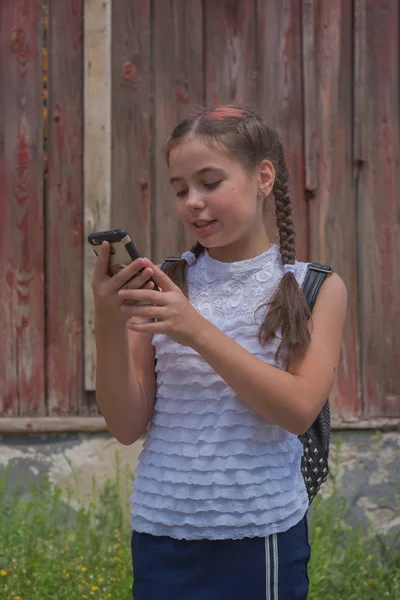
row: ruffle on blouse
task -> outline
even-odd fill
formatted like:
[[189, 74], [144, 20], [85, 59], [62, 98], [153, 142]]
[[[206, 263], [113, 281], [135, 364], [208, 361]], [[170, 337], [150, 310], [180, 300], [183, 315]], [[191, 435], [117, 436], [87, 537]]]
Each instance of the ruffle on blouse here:
[[[202, 430], [205, 428], [215, 429], [220, 428], [240, 427], [249, 428], [260, 427], [260, 422], [263, 418], [250, 411], [237, 412], [236, 407], [232, 407], [219, 414], [215, 413], [211, 411], [203, 414], [191, 414], [183, 413], [179, 418], [180, 427], [195, 430]], [[161, 409], [157, 409], [153, 416], [153, 421], [154, 425], [159, 425], [165, 427], [176, 428], [176, 413], [169, 414]]]
[[[252, 440], [230, 440], [223, 443], [210, 443], [198, 445], [194, 443], [185, 443], [174, 441], [169, 442], [167, 448], [164, 441], [158, 437], [153, 437], [151, 431], [144, 443], [144, 450], [140, 456], [141, 460], [146, 455], [147, 451], [152, 451], [169, 456], [173, 459], [176, 455], [188, 458], [205, 457], [218, 457], [243, 456], [247, 457], [260, 456], [267, 454], [271, 455], [279, 453], [279, 448], [278, 444], [261, 444]], [[285, 455], [294, 453], [299, 454], [303, 451], [294, 447], [300, 445], [298, 438], [293, 447], [289, 444], [282, 453]], [[268, 457], [264, 457], [264, 464], [268, 466]]]
[[155, 495], [161, 495], [173, 499], [177, 499], [189, 501], [196, 501], [217, 499], [236, 500], [247, 501], [252, 498], [263, 497], [267, 506], [272, 503], [270, 497], [279, 494], [292, 491], [294, 486], [293, 482], [287, 478], [280, 480], [265, 480], [257, 485], [230, 486], [225, 486], [218, 483], [210, 483], [204, 486], [193, 486], [188, 477], [185, 483], [178, 483], [164, 482], [161, 484], [153, 478], [143, 475], [139, 478], [135, 478], [134, 485], [133, 499], [138, 491], [147, 494], [149, 498]]
[[[241, 425], [233, 425], [229, 427], [220, 428], [208, 427], [202, 430], [195, 427], [191, 428], [187, 428], [181, 427], [178, 419], [175, 428], [170, 424], [166, 426], [159, 423], [151, 426], [151, 431], [152, 435], [166, 442], [173, 442], [198, 444], [199, 442], [210, 443], [217, 443], [222, 444], [226, 442], [243, 440], [256, 441], [261, 443], [271, 441], [265, 434], [264, 430], [248, 427]], [[282, 439], [277, 432], [274, 441], [278, 442]]]
[[158, 392], [158, 401], [155, 407], [156, 411], [170, 414], [188, 415], [186, 414], [196, 415], [213, 414], [218, 416], [227, 410], [235, 410], [239, 415], [250, 411], [256, 414], [242, 401], [235, 395], [232, 389], [225, 386], [217, 391], [213, 391], [213, 395], [203, 395], [203, 398], [192, 398], [193, 391], [186, 390], [178, 399], [176, 396], [177, 390], [177, 386], [165, 386]]
[[[228, 526], [234, 525], [238, 527], [242, 527], [252, 525], [261, 526], [267, 522], [271, 523], [275, 520], [282, 520], [286, 513], [283, 507], [275, 506], [269, 510], [263, 509], [259, 511], [250, 510], [241, 512], [232, 512], [213, 510], [196, 511], [192, 505], [193, 510], [184, 513], [177, 510], [169, 510], [165, 508], [141, 506], [136, 500], [133, 516], [138, 515], [145, 519], [149, 519], [153, 523], [167, 523], [171, 525], [175, 525], [197, 527], [202, 527], [208, 523], [212, 522], [215, 527]], [[293, 499], [286, 504], [290, 512], [293, 508], [297, 508], [297, 501]]]
[[154, 535], [167, 535], [180, 539], [241, 539], [245, 537], [262, 537], [278, 531], [285, 531], [299, 522], [307, 510], [307, 505], [300, 498], [296, 498], [284, 508], [277, 507], [268, 511], [264, 510], [245, 513], [219, 513], [207, 510], [203, 513], [183, 514], [176, 511], [168, 511], [155, 508], [149, 510], [145, 517], [139, 506], [133, 514], [136, 531], [149, 532], [149, 516], [151, 520], [151, 529]]
[[[264, 347], [259, 344], [257, 336], [258, 327], [252, 315], [247, 315], [237, 318], [234, 323], [230, 322], [225, 318], [209, 318], [208, 320], [252, 354], [257, 356], [265, 362], [271, 364], [271, 360], [275, 361], [275, 356], [276, 350], [281, 340], [281, 333], [277, 332], [276, 337], [271, 343]], [[208, 368], [209, 366], [196, 351], [191, 348], [179, 344], [164, 334], [154, 334], [152, 342], [156, 349], [158, 359], [163, 370], [167, 370], [170, 367], [172, 359], [174, 368], [187, 370], [187, 361], [193, 361], [195, 365], [201, 368], [203, 361]], [[164, 359], [161, 363], [160, 359]], [[185, 361], [184, 365], [181, 361]]]
[[[194, 486], [198, 485], [207, 486], [214, 483], [225, 486], [246, 485], [254, 485], [266, 482], [266, 476], [268, 476], [268, 481], [275, 480], [280, 480], [284, 478], [293, 478], [295, 470], [300, 470], [300, 461], [296, 459], [290, 465], [282, 467], [274, 467], [268, 466], [268, 473], [266, 467], [257, 467], [250, 469], [232, 469], [224, 472], [220, 471], [210, 472], [191, 471], [190, 473], [169, 467], [163, 469], [140, 461], [136, 472], [138, 476], [144, 475], [162, 484], [167, 482], [180, 483], [190, 482]], [[291, 467], [295, 463], [295, 469]]]
[[[175, 513], [199, 515], [205, 512], [210, 513], [212, 518], [213, 513], [233, 514], [256, 513], [260, 514], [266, 512], [266, 502], [264, 496], [254, 497], [244, 500], [228, 498], [208, 498], [197, 502], [192, 500], [189, 502], [179, 499], [159, 494], [152, 494], [152, 507], [156, 509], [171, 511]], [[290, 491], [280, 493], [274, 508], [280, 508], [286, 506], [293, 501], [293, 496]], [[138, 506], [146, 506], [147, 494], [137, 490], [135, 492], [135, 501]]]
[[[184, 455], [170, 454], [167, 456], [163, 453], [153, 451], [147, 447], [147, 451], [142, 455], [141, 462], [144, 465], [151, 465], [163, 469], [171, 469], [185, 472], [186, 471], [191, 472], [195, 471], [206, 472], [223, 472], [231, 470], [237, 471], [258, 468], [265, 469], [267, 460], [269, 466], [275, 468], [281, 468], [288, 464], [286, 453], [283, 451], [279, 452], [275, 450], [267, 456], [265, 454], [257, 456], [250, 456], [249, 454], [233, 455], [229, 455], [224, 457], [212, 455], [206, 456], [198, 456], [191, 458]], [[282, 446], [277, 444], [278, 448]]]
[[188, 540], [203, 539], [239, 539], [257, 537], [263, 537], [275, 533], [288, 530], [295, 525], [303, 518], [307, 508], [307, 504], [299, 501], [297, 509], [294, 505], [292, 512], [286, 515], [281, 519], [277, 518], [280, 514], [269, 513], [270, 522], [266, 519], [262, 525], [256, 525], [248, 524], [244, 526], [238, 526], [235, 524], [219, 526], [213, 525], [207, 520], [204, 525], [198, 524], [197, 526], [183, 527], [180, 524], [176, 525], [172, 525], [164, 523], [149, 523], [147, 518], [143, 518], [139, 515], [134, 516], [132, 520], [132, 525], [137, 531], [159, 536], [169, 536], [176, 539], [184, 539]]

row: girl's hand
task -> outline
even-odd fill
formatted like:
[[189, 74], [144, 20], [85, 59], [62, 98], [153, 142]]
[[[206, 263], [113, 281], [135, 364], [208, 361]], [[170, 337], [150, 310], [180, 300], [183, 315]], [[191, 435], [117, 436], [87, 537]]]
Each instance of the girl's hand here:
[[[175, 285], [165, 273], [146, 258], [143, 262], [145, 267], [151, 269], [153, 278], [161, 290], [157, 291], [146, 289], [137, 289], [121, 290], [117, 293], [122, 300], [129, 301], [129, 306], [125, 302], [121, 306], [121, 312], [129, 317], [142, 317], [151, 322], [143, 323], [128, 322], [128, 327], [136, 332], [159, 333], [167, 335], [182, 345], [191, 346], [205, 319], [192, 306], [179, 287]], [[147, 305], [138, 305], [139, 302], [147, 302]]]
[[141, 257], [122, 269], [113, 277], [109, 277], [107, 273], [110, 253], [110, 246], [108, 242], [103, 242], [99, 249], [99, 254], [94, 267], [91, 283], [94, 295], [96, 322], [112, 327], [125, 325], [129, 318], [129, 314], [121, 311], [121, 307], [126, 300], [118, 295], [119, 290], [129, 282], [129, 287], [136, 289], [140, 288], [152, 290], [154, 286], [152, 282], [147, 282], [152, 275], [152, 270], [147, 266], [139, 275], [139, 271], [146, 265]]

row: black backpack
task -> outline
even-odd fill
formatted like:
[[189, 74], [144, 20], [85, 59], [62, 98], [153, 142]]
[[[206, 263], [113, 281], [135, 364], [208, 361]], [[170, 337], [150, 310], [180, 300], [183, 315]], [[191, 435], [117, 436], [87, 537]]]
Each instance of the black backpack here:
[[[300, 435], [299, 438], [303, 445], [303, 454], [301, 464], [301, 469], [304, 479], [308, 495], [310, 505], [321, 486], [327, 479], [329, 472], [328, 460], [329, 456], [331, 425], [329, 399], [327, 399], [315, 421], [304, 434]], [[318, 293], [323, 282], [333, 271], [331, 267], [314, 263], [309, 263], [307, 273], [302, 288], [305, 297], [311, 312], [314, 307]]]
[[[301, 462], [301, 470], [304, 478], [310, 506], [321, 486], [327, 479], [329, 472], [328, 460], [329, 456], [331, 425], [329, 399], [327, 399], [321, 411], [313, 423], [304, 434], [298, 436], [303, 445], [303, 454]], [[302, 289], [311, 313], [313, 309], [321, 286], [327, 276], [333, 272], [332, 268], [328, 266], [315, 263], [309, 263]], [[160, 269], [164, 269], [169, 262], [173, 262], [181, 260], [179, 257], [166, 257]]]

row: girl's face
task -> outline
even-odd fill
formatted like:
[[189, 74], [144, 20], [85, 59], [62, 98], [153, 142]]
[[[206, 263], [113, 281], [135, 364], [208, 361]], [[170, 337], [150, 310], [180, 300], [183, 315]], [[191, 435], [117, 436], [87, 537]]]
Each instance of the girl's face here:
[[269, 161], [263, 161], [263, 166], [250, 175], [238, 162], [234, 161], [217, 147], [208, 146], [194, 136], [190, 136], [170, 152], [169, 163], [171, 182], [176, 194], [176, 205], [178, 216], [185, 228], [199, 240], [202, 245], [210, 250], [210, 255], [215, 259], [228, 262], [247, 259], [258, 255], [267, 250], [270, 244], [263, 222], [263, 207], [264, 199], [259, 192], [261, 187], [267, 189], [272, 187], [275, 172]]

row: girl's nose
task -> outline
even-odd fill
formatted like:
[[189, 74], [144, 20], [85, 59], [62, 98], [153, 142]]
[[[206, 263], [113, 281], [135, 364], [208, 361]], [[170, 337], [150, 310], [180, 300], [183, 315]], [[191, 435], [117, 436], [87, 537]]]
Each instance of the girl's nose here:
[[203, 196], [200, 191], [194, 190], [190, 190], [187, 197], [186, 206], [191, 209], [199, 208], [203, 208], [204, 206], [204, 200]]

